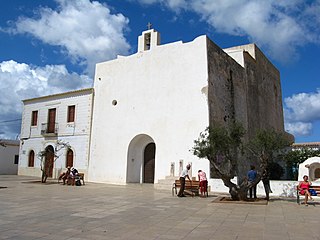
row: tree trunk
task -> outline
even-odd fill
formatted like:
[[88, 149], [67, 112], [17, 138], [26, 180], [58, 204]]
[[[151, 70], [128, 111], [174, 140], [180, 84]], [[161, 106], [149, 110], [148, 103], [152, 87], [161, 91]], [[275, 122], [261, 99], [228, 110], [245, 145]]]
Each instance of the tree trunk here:
[[237, 201], [243, 200], [243, 201], [247, 200], [247, 195], [248, 187], [244, 185], [245, 186], [240, 186], [232, 182], [230, 178], [223, 177], [221, 178], [223, 181], [225, 186], [229, 188], [229, 193], [231, 197], [232, 200]]
[[45, 170], [42, 171], [42, 176], [41, 181], [42, 183], [46, 183], [47, 177], [48, 177]]

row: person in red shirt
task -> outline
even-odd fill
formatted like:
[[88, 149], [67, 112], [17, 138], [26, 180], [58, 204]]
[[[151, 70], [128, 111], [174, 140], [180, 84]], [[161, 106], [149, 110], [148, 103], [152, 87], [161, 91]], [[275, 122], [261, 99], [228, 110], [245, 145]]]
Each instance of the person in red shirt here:
[[310, 200], [313, 200], [309, 191], [310, 185], [311, 187], [311, 182], [308, 181], [308, 177], [306, 174], [303, 178], [303, 181], [300, 182], [298, 186], [298, 189], [300, 194], [305, 196], [305, 198], [304, 202], [306, 206], [308, 206], [307, 201], [308, 203], [308, 198], [310, 198]]
[[198, 172], [199, 185], [200, 189], [200, 197], [206, 197], [207, 187], [207, 182], [206, 173], [204, 171], [200, 170]]

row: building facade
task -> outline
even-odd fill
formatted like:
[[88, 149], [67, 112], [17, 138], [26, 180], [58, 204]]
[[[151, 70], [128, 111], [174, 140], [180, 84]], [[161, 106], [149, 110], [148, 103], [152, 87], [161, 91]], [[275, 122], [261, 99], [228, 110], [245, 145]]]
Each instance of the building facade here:
[[[93, 181], [117, 183], [155, 183], [169, 176], [177, 177], [187, 163], [192, 164], [192, 175], [196, 176], [198, 168], [210, 173], [209, 161], [203, 159], [199, 159], [191, 154], [194, 141], [205, 128], [216, 123], [226, 124], [230, 121], [236, 120], [241, 122], [247, 130], [247, 138], [253, 136], [259, 128], [272, 128], [279, 131], [284, 131], [284, 126], [281, 95], [280, 76], [278, 71], [254, 44], [236, 47], [223, 50], [205, 36], [201, 36], [189, 43], [177, 42], [161, 45], [159, 33], [152, 29], [142, 33], [138, 41], [138, 53], [125, 57], [120, 56], [114, 60], [97, 64], [94, 83], [95, 97], [95, 105], [93, 114], [92, 143], [89, 168], [89, 179]], [[239, 166], [241, 172], [247, 172], [250, 163]]]
[[93, 88], [76, 91], [30, 99], [23, 101], [24, 109], [23, 108], [20, 148], [20, 152], [19, 175], [41, 176], [41, 165], [43, 157], [50, 164], [42, 167], [47, 168], [50, 177], [56, 178], [65, 170], [67, 166], [74, 167], [87, 174], [89, 161], [90, 141], [91, 124], [93, 101]]
[[[66, 121], [68, 106], [75, 105], [72, 93], [63, 94], [28, 100], [24, 101], [23, 125], [20, 155], [21, 159], [19, 174], [33, 175], [39, 172], [27, 165], [31, 150], [35, 153], [45, 150], [49, 146], [55, 147], [54, 140], [64, 139], [74, 146], [75, 166], [86, 173], [89, 181], [120, 184], [133, 183], [156, 183], [170, 176], [176, 179], [187, 163], [192, 165], [190, 174], [195, 177], [199, 168], [210, 176], [210, 166], [208, 160], [198, 158], [191, 153], [194, 141], [209, 125], [224, 124], [236, 120], [242, 123], [247, 131], [247, 139], [254, 135], [257, 130], [263, 128], [272, 128], [279, 131], [284, 131], [280, 77], [278, 70], [273, 66], [256, 45], [252, 44], [225, 49], [220, 48], [206, 36], [201, 36], [186, 44], [181, 41], [160, 45], [160, 33], [152, 29], [143, 32], [138, 39], [138, 52], [129, 56], [119, 56], [113, 60], [96, 64], [94, 84], [94, 107], [92, 90], [87, 90], [88, 105], [84, 109], [94, 108], [82, 115], [78, 115], [76, 121], [86, 122], [80, 129], [78, 123], [72, 126]], [[59, 120], [59, 132], [54, 136], [43, 136], [40, 124], [49, 127], [50, 108], [55, 108], [62, 112], [54, 117]], [[66, 152], [56, 162], [53, 171], [53, 176], [66, 166]], [[39, 125], [33, 127], [32, 118], [34, 111], [39, 111]], [[249, 166], [243, 164], [239, 167], [241, 172], [246, 172]]]

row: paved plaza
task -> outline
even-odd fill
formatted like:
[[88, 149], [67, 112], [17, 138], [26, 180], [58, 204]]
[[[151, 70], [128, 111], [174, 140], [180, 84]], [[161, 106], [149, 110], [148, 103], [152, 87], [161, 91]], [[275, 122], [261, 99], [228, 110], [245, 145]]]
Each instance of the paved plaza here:
[[88, 183], [84, 186], [66, 186], [58, 184], [43, 184], [33, 181], [40, 179], [29, 177], [0, 175], [0, 239], [56, 239], [60, 240], [107, 239], [134, 239], [138, 240], [151, 239], [219, 239], [224, 240], [235, 239], [239, 240], [262, 239], [320, 239], [320, 229], [319, 225], [320, 205], [316, 203], [307, 207], [296, 203], [294, 199], [273, 199], [266, 205], [223, 203], [213, 203], [219, 194], [212, 194], [207, 199], [196, 197], [179, 198], [171, 196], [171, 191], [157, 190], [150, 184], [135, 184], [123, 186], [93, 183]]

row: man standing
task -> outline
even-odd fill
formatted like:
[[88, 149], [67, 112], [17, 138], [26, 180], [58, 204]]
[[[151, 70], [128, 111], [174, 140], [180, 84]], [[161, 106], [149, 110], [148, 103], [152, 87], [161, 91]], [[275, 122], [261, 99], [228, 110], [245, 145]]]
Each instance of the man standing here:
[[262, 174], [262, 180], [264, 187], [266, 195], [266, 196], [265, 200], [269, 201], [269, 193], [273, 193], [272, 192], [270, 185], [270, 175], [268, 167], [267, 167]]
[[178, 195], [178, 197], [185, 197], [184, 193], [185, 187], [185, 178], [187, 177], [191, 182], [191, 183], [192, 185], [192, 181], [191, 181], [189, 176], [188, 173], [189, 169], [190, 171], [191, 166], [189, 163], [184, 170], [182, 172], [179, 181], [180, 179], [180, 185], [181, 185]]
[[[257, 172], [255, 170], [255, 166], [251, 165], [250, 170], [247, 175], [248, 177], [248, 182], [252, 184], [255, 180], [257, 176]], [[252, 199], [252, 191], [255, 199], [257, 198], [256, 193], [256, 185], [258, 184], [255, 184], [249, 188], [250, 199], [251, 197]]]

